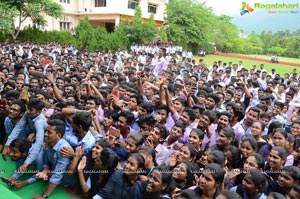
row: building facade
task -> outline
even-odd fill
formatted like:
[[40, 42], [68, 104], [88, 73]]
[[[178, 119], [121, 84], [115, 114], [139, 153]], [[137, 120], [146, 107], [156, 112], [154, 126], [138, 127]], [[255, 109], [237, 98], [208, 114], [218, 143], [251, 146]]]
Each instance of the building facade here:
[[[120, 22], [132, 19], [134, 15], [135, 9], [138, 4], [141, 8], [143, 21], [147, 21], [152, 13], [154, 14], [155, 24], [157, 26], [162, 26], [165, 16], [165, 11], [168, 0], [53, 0], [58, 3], [59, 3], [63, 6], [64, 10], [64, 17], [61, 19], [56, 19], [52, 17], [46, 16], [46, 19], [48, 23], [46, 27], [40, 27], [40, 29], [45, 30], [68, 30], [72, 31], [79, 24], [80, 20], [84, 18], [85, 15], [88, 15], [90, 23], [93, 27], [105, 27], [109, 32], [113, 31], [115, 26], [117, 26]], [[30, 23], [29, 21], [23, 25], [25, 26]]]

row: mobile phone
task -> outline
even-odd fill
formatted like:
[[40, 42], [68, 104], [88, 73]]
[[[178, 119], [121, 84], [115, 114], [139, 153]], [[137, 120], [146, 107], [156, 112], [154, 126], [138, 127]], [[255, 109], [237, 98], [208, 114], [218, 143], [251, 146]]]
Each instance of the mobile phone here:
[[111, 135], [114, 136], [118, 138], [120, 137], [120, 130], [115, 128], [109, 128], [108, 132], [110, 136]]
[[22, 91], [25, 97], [29, 96], [28, 95], [28, 93], [29, 87], [27, 86], [23, 86]]
[[116, 89], [115, 88], [112, 92], [112, 96], [113, 95], [118, 98], [119, 98], [119, 91]]
[[0, 110], [4, 110], [6, 106], [6, 102], [5, 99], [1, 99], [3, 100], [0, 100]]
[[3, 177], [0, 177], [2, 182], [7, 183], [5, 184], [10, 184], [10, 181]]

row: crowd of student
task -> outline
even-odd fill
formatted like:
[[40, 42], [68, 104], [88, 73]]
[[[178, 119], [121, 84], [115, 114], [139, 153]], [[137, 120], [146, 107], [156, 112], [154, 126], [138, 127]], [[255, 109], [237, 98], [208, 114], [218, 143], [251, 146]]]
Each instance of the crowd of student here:
[[[49, 198], [57, 185], [73, 188], [80, 185], [78, 195], [85, 198], [130, 199], [160, 198], [165, 199], [202, 198], [207, 199], [218, 198], [276, 199], [287, 198], [300, 199], [300, 150], [299, 81], [296, 68], [282, 77], [273, 70], [268, 73], [262, 64], [249, 70], [244, 67], [242, 62], [236, 63], [218, 61], [209, 66], [202, 59], [198, 62], [188, 57], [183, 58], [177, 53], [170, 50], [166, 59], [166, 48], [155, 46], [156, 51], [133, 50], [129, 52], [121, 48], [116, 52], [96, 51], [91, 53], [68, 46], [53, 44], [44, 45], [31, 43], [15, 44], [2, 44], [0, 46], [0, 90], [1, 94], [0, 113], [0, 140], [3, 146], [2, 156], [5, 160], [9, 155], [16, 164], [16, 170], [7, 180], [8, 185], [19, 189], [40, 180], [48, 181], [47, 189], [42, 191], [38, 190], [34, 198]], [[19, 180], [24, 173], [31, 174], [27, 180]]]

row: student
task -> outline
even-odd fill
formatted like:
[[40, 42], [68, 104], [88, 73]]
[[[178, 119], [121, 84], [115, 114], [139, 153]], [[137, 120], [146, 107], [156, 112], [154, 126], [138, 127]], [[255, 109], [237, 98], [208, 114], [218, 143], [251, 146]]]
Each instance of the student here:
[[168, 186], [171, 180], [171, 173], [169, 172], [167, 172], [167, 167], [166, 167], [162, 165], [155, 168], [154, 168], [152, 172], [148, 178], [145, 194], [144, 199], [170, 199], [170, 197], [168, 193]]
[[[103, 187], [104, 187], [113, 173], [118, 163], [118, 158], [116, 154], [112, 149], [108, 148], [104, 148], [98, 155], [98, 157], [96, 157], [96, 143], [93, 149], [92, 156], [92, 157], [94, 161], [94, 165], [91, 169], [89, 172], [89, 170], [85, 170], [86, 165], [90, 162], [86, 161], [89, 160], [86, 156], [83, 157], [79, 164], [77, 169], [78, 171], [79, 179], [81, 188], [83, 192], [83, 195], [87, 197], [92, 197], [97, 194], [98, 191]], [[88, 174], [88, 177], [83, 175]], [[97, 171], [99, 172], [94, 172]]]
[[200, 197], [201, 198], [213, 199], [216, 198], [220, 191], [220, 187], [223, 181], [225, 173], [224, 169], [219, 165], [214, 163], [207, 165], [204, 170], [201, 174], [199, 178], [199, 182], [198, 186], [195, 190], [195, 191]]
[[264, 191], [265, 194], [269, 194], [271, 192], [277, 192], [287, 196], [291, 189], [298, 184], [300, 177], [300, 173], [299, 168], [298, 168], [294, 166], [285, 166], [281, 171], [279, 175], [278, 180], [272, 180], [268, 185]]
[[120, 198], [130, 198], [135, 199], [142, 198], [145, 188], [145, 183], [139, 180], [139, 174], [143, 168], [144, 162], [144, 158], [140, 155], [136, 153], [132, 153], [128, 158], [123, 170], [115, 170], [104, 187], [94, 196], [94, 199], [105, 198], [119, 199]]
[[3, 152], [1, 157], [5, 158], [10, 149], [8, 148], [11, 142], [22, 134], [23, 129], [28, 127], [31, 134], [25, 136], [28, 136], [30, 140], [35, 140], [34, 144], [32, 144], [30, 152], [23, 164], [19, 167], [19, 172], [24, 172], [30, 164], [36, 160], [42, 151], [43, 150], [44, 138], [44, 131], [47, 127], [47, 123], [45, 118], [42, 112], [42, 109], [44, 106], [42, 101], [36, 98], [32, 98], [28, 101], [27, 106], [27, 110], [20, 121], [20, 125], [15, 126], [12, 132], [8, 138]]
[[76, 178], [68, 179], [66, 172], [68, 166], [70, 162], [69, 158], [62, 156], [60, 150], [64, 147], [70, 147], [69, 143], [63, 139], [64, 134], [65, 130], [65, 123], [60, 120], [55, 119], [48, 121], [48, 126], [45, 132], [45, 142], [48, 147], [44, 149], [43, 157], [44, 159], [44, 163], [43, 170], [35, 175], [37, 179], [41, 179], [45, 181], [49, 181], [47, 188], [41, 195], [36, 195], [33, 197], [34, 199], [43, 198], [48, 198], [53, 191], [57, 185], [61, 184], [71, 186], [76, 184]]
[[155, 151], [156, 163], [159, 165], [165, 164], [167, 160], [169, 157], [169, 151], [167, 147], [162, 144], [166, 138], [168, 134], [166, 127], [160, 124], [155, 124], [154, 128], [153, 129], [150, 133], [150, 134], [146, 139], [144, 143], [145, 143], [145, 145], [150, 147], [154, 149]]
[[144, 166], [143, 167], [143, 171], [140, 176], [139, 176], [141, 180], [147, 180], [147, 177], [149, 177], [153, 171], [153, 170], [157, 165], [155, 161], [155, 150], [148, 146], [143, 146], [139, 148], [138, 153], [144, 158], [145, 162]]
[[[12, 160], [17, 162], [16, 163], [16, 169], [12, 177], [8, 178], [10, 182], [10, 186], [12, 186], [19, 189], [26, 185], [31, 184], [37, 181], [37, 180], [34, 176], [23, 181], [18, 179], [22, 176], [17, 172], [19, 168], [24, 162], [30, 152], [31, 146], [31, 142], [26, 138], [17, 138], [11, 143], [10, 148], [10, 155]], [[43, 166], [43, 157], [42, 152], [40, 156], [36, 161], [32, 162], [35, 164], [37, 170], [41, 170]]]
[[262, 192], [266, 182], [266, 179], [264, 175], [258, 170], [250, 170], [249, 173], [248, 173], [244, 176], [242, 184], [240, 184], [236, 186], [231, 188], [231, 191], [235, 192], [241, 196], [242, 198], [249, 199], [249, 198], [256, 199], [265, 199], [268, 197]]
[[297, 185], [293, 187], [288, 194], [287, 198], [290, 199], [300, 199], [300, 185]]

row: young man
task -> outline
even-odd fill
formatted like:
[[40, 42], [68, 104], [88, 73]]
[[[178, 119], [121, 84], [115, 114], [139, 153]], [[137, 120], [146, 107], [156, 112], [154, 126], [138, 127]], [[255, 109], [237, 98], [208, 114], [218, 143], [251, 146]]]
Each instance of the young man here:
[[35, 141], [32, 145], [30, 152], [28, 156], [24, 162], [19, 168], [19, 173], [23, 173], [26, 169], [28, 165], [32, 164], [33, 161], [37, 160], [42, 151], [44, 142], [44, 132], [47, 127], [46, 119], [42, 112], [44, 106], [42, 101], [37, 98], [31, 98], [27, 104], [27, 110], [19, 122], [21, 123], [15, 126], [13, 130], [8, 138], [3, 152], [2, 153], [2, 157], [6, 160], [6, 156], [9, 152], [9, 147], [12, 141], [18, 137], [22, 135], [25, 128], [29, 128], [29, 135], [27, 134], [22, 137], [28, 137], [30, 141], [35, 140]]
[[[69, 158], [63, 156], [60, 152], [64, 147], [70, 147], [69, 143], [63, 139], [64, 134], [65, 130], [65, 124], [62, 120], [55, 119], [48, 121], [48, 126], [45, 132], [45, 141], [47, 148], [44, 149], [44, 153], [43, 155], [44, 159], [44, 163], [43, 170], [35, 175], [37, 179], [41, 179], [45, 181], [49, 181], [47, 189], [40, 195], [36, 195], [32, 198], [35, 199], [47, 198], [52, 193], [56, 186], [60, 184], [69, 185], [73, 185], [77, 182], [73, 179], [73, 183], [68, 183], [66, 170], [70, 162]], [[51, 177], [48, 177], [50, 173]]]

